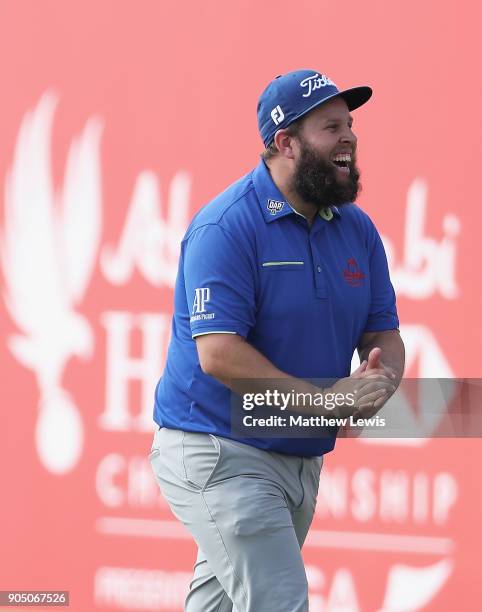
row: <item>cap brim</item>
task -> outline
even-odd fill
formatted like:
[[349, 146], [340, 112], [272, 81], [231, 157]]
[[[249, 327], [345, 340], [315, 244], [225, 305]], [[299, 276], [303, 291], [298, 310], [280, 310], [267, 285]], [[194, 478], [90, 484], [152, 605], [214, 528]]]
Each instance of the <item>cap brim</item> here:
[[371, 97], [373, 92], [371, 88], [367, 86], [360, 86], [341, 91], [333, 97], [342, 97], [345, 101], [350, 111], [351, 111], [361, 106], [367, 102]]

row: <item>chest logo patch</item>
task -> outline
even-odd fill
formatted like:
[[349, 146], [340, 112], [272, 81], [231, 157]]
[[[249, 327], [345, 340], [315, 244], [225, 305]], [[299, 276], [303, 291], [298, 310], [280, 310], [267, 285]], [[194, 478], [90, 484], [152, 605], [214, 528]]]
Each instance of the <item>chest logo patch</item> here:
[[272, 199], [268, 199], [267, 204], [267, 208], [271, 215], [275, 215], [283, 210], [284, 206], [285, 203], [281, 201], [277, 201]]
[[351, 257], [346, 261], [346, 267], [343, 271], [344, 278], [348, 285], [355, 287], [361, 286], [364, 282], [365, 274], [360, 270], [355, 258]]

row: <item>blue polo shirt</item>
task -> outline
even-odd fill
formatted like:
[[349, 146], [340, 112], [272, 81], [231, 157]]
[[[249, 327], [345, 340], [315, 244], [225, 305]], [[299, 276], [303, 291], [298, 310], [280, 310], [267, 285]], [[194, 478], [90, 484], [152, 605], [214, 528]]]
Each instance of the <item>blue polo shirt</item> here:
[[[205, 432], [241, 440], [232, 434], [230, 423], [230, 390], [201, 370], [194, 337], [214, 332], [239, 334], [282, 371], [299, 378], [339, 378], [349, 376], [352, 356], [363, 333], [399, 328], [394, 291], [390, 281], [386, 257], [380, 237], [370, 218], [354, 204], [328, 209], [317, 215], [311, 228], [303, 216], [294, 211], [274, 183], [264, 161], [260, 162], [254, 170], [236, 182], [199, 211], [188, 228], [182, 242], [175, 292], [172, 333], [165, 369], [156, 389], [154, 419], [160, 426], [194, 432]], [[249, 438], [241, 441], [263, 449], [303, 456], [321, 455], [333, 449], [336, 440], [333, 436], [320, 438]]]

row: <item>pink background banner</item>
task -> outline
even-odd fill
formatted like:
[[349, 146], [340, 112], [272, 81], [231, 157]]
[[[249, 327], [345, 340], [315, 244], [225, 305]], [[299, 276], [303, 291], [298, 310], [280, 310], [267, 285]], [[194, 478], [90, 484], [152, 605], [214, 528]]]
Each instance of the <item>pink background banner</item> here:
[[[262, 146], [256, 127], [256, 100], [267, 82], [280, 73], [299, 68], [314, 68], [330, 76], [341, 87], [368, 84], [375, 90], [371, 102], [354, 113], [363, 188], [359, 204], [372, 216], [382, 235], [389, 260], [407, 352], [408, 377], [481, 377], [480, 194], [477, 166], [481, 157], [480, 6], [476, 1], [300, 2], [239, 0], [178, 3], [167, 1], [14, 1], [0, 4], [0, 72], [2, 83], [0, 110], [0, 352], [2, 395], [0, 590], [69, 590], [71, 610], [181, 610], [195, 555], [194, 545], [161, 498], [147, 460], [152, 434], [153, 391], [165, 361], [180, 240], [193, 214], [223, 188], [256, 165]], [[422, 423], [426, 436], [416, 440], [341, 440], [325, 461], [316, 516], [304, 551], [313, 612], [478, 610], [482, 594], [478, 525], [482, 510], [479, 470], [482, 446], [479, 439], [432, 439], [438, 422]], [[408, 403], [404, 409], [418, 419], [417, 408]]]

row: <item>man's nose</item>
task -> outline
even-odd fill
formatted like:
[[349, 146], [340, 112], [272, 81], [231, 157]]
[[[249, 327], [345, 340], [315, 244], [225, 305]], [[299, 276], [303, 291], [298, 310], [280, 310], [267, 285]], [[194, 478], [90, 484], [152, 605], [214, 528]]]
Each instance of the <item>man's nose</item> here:
[[357, 137], [356, 135], [351, 128], [347, 126], [345, 130], [343, 132], [340, 138], [342, 142], [353, 144], [351, 145], [356, 146], [357, 141]]

